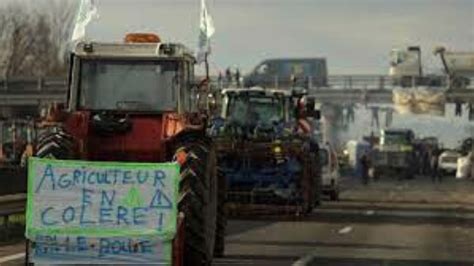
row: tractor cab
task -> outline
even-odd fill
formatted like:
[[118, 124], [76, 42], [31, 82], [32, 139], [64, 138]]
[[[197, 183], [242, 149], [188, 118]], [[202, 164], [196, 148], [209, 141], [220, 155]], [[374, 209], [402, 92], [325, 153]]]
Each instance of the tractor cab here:
[[282, 91], [268, 91], [257, 88], [246, 90], [228, 90], [224, 91], [224, 103], [222, 111], [222, 117], [227, 120], [232, 124], [239, 126], [246, 126], [254, 128], [257, 126], [268, 128], [275, 124], [289, 122], [290, 118], [290, 102], [289, 93]]
[[198, 114], [199, 87], [194, 84], [194, 69], [195, 59], [190, 51], [181, 44], [162, 43], [158, 36], [149, 34], [128, 34], [124, 43], [107, 43], [85, 42], [78, 43], [71, 56], [71, 62], [67, 111], [58, 112], [54, 120], [64, 120], [66, 130], [80, 147], [76, 149], [80, 152], [76, 157], [105, 161], [115, 160], [124, 161], [163, 161], [170, 158], [164, 144], [190, 127], [202, 127], [203, 119]]
[[306, 118], [313, 115], [313, 106], [308, 105], [303, 93], [298, 93], [287, 90], [269, 89], [265, 89], [256, 87], [245, 89], [227, 89], [223, 91], [223, 99], [220, 128], [220, 131], [231, 131], [231, 135], [240, 136], [247, 138], [260, 137], [265, 136], [273, 138], [280, 137], [286, 129], [292, 130], [297, 125], [300, 118]]
[[93, 112], [136, 113], [161, 113], [172, 112], [181, 114], [193, 109], [191, 98], [191, 88], [194, 81], [194, 66], [195, 60], [190, 51], [180, 44], [148, 43], [124, 43], [120, 44], [108, 43], [79, 43], [75, 48], [72, 58], [71, 80], [69, 94], [68, 109], [73, 110], [85, 110]]

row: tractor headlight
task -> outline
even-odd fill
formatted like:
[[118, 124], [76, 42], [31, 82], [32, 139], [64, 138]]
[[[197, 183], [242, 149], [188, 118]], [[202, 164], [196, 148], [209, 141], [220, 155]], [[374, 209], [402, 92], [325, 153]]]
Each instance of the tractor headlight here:
[[273, 148], [273, 152], [277, 154], [281, 154], [282, 152], [282, 148], [280, 146], [276, 146]]

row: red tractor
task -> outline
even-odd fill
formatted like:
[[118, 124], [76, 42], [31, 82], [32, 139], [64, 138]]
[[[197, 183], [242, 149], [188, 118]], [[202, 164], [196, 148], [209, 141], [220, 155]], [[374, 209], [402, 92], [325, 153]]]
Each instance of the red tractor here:
[[39, 137], [35, 151], [35, 157], [97, 161], [140, 162], [165, 162], [176, 161], [181, 165], [180, 194], [178, 205], [180, 217], [185, 217], [179, 227], [178, 233], [173, 243], [173, 265], [210, 265], [213, 256], [223, 256], [225, 221], [222, 204], [225, 193], [220, 186], [217, 174], [215, 149], [212, 140], [206, 136], [207, 116], [199, 110], [198, 100], [203, 92], [194, 80], [194, 66], [196, 61], [192, 54], [181, 44], [162, 43], [157, 35], [137, 34], [129, 34], [125, 39], [125, 43], [79, 43], [72, 52], [67, 105], [53, 110], [48, 123], [55, 126], [50, 132]]

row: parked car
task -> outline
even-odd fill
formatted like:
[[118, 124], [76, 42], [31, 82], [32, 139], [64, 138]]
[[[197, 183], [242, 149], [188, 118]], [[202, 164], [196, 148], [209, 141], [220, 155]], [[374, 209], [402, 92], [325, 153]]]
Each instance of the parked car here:
[[257, 65], [251, 73], [244, 78], [244, 87], [250, 87], [257, 86], [271, 88], [271, 87], [288, 88], [293, 86], [306, 88], [311, 87], [327, 87], [327, 78], [328, 72], [325, 58], [276, 58], [274, 59], [268, 59]]
[[327, 144], [320, 147], [320, 158], [322, 170], [322, 175], [323, 193], [329, 195], [330, 201], [335, 201], [339, 199], [339, 180], [340, 176], [339, 165], [336, 152], [329, 144]]
[[443, 152], [439, 155], [438, 161], [439, 169], [443, 175], [444, 174], [455, 175], [456, 172], [458, 167], [457, 165], [458, 163], [458, 159], [461, 155], [461, 154], [455, 151], [451, 150], [447, 150]]

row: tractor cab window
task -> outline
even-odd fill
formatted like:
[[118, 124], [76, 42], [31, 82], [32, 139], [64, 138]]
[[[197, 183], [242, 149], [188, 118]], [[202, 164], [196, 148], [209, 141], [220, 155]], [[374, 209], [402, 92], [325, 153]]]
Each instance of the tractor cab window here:
[[80, 107], [85, 109], [94, 110], [158, 111], [173, 111], [177, 108], [179, 82], [180, 78], [179, 71], [179, 65], [177, 62], [165, 61], [121, 61], [109, 60], [105, 61], [83, 60], [81, 66], [80, 93]]
[[185, 79], [183, 83], [187, 85], [182, 89], [183, 98], [181, 100], [183, 107], [184, 111], [193, 112], [197, 111], [197, 104], [198, 98], [197, 93], [198, 95], [197, 89], [194, 85], [193, 87], [194, 79], [194, 65], [191, 63], [185, 63], [184, 65], [183, 63], [184, 69], [184, 77]]
[[395, 66], [404, 62], [406, 58], [406, 54], [404, 51], [400, 51], [400, 50], [395, 49], [391, 51], [390, 56], [390, 63], [394, 66]]
[[385, 132], [382, 139], [384, 145], [400, 145], [409, 144], [412, 140], [409, 133], [403, 132]]
[[282, 122], [285, 118], [285, 104], [284, 99], [271, 97], [249, 97], [245, 95], [239, 95], [241, 96], [232, 97], [229, 102], [229, 106], [227, 114], [231, 121], [241, 124], [257, 124], [270, 125], [274, 122]]

